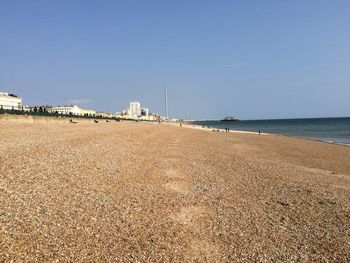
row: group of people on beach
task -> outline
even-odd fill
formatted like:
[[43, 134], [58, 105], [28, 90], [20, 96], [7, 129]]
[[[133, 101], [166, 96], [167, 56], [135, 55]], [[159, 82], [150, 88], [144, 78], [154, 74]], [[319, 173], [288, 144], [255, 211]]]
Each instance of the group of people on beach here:
[[[212, 131], [215, 131], [220, 132], [220, 129], [214, 129], [213, 127]], [[230, 129], [229, 128], [225, 128], [225, 132], [230, 132]], [[208, 126], [208, 128], [209, 128], [209, 127]]]

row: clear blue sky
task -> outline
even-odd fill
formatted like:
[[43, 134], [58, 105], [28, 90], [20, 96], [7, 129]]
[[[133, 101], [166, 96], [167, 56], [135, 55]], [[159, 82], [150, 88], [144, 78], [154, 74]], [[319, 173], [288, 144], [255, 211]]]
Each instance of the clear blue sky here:
[[220, 1], [194, 0], [158, 0], [92, 1], [86, 0], [54, 1], [0, 0], [0, 91], [10, 91], [23, 97], [25, 105], [44, 104], [61, 105], [73, 100], [80, 101], [81, 106], [112, 112], [119, 111], [132, 100], [137, 100], [155, 112], [164, 113], [163, 98], [163, 85], [167, 83], [169, 90], [169, 108], [172, 116], [186, 118], [219, 118], [231, 115], [246, 119], [336, 116], [350, 116], [350, 0], [344, 0], [263, 0]]

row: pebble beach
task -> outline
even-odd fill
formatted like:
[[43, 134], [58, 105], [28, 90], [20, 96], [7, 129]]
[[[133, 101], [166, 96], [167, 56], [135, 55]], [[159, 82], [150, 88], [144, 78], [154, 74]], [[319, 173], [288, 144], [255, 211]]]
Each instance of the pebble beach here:
[[234, 132], [228, 133], [163, 124], [139, 122], [83, 123], [31, 123], [0, 121], [0, 262], [255, 262], [350, 262], [350, 147], [275, 135]]

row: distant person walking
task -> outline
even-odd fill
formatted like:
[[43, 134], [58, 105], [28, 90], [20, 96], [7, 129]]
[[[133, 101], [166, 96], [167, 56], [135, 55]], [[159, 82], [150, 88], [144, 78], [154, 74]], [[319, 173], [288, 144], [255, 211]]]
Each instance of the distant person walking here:
[[260, 129], [258, 133], [259, 133], [260, 136], [261, 132]]

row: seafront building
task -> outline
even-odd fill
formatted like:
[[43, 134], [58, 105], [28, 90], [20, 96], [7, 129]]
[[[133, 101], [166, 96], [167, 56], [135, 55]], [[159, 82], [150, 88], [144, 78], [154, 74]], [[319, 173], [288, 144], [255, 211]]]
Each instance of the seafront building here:
[[63, 114], [80, 115], [80, 108], [77, 106], [58, 106], [56, 107], [52, 107], [48, 108], [48, 112], [52, 113]]
[[108, 118], [113, 118], [114, 116], [114, 115], [109, 113], [103, 112], [96, 112], [95, 116], [97, 117]]
[[149, 116], [149, 109], [147, 108], [141, 108], [141, 116], [147, 116], [145, 117]]
[[104, 112], [81, 108], [77, 105], [63, 106], [36, 105], [34, 106], [22, 106], [22, 98], [10, 93], [0, 92], [0, 109], [9, 110], [20, 110], [28, 114], [41, 114], [39, 113], [48, 114], [57, 114], [79, 116], [95, 117], [108, 118], [113, 118], [134, 120], [153, 121], [158, 121], [164, 119], [163, 117], [157, 114], [151, 113], [149, 108], [145, 107], [141, 107], [141, 103], [136, 101], [130, 102], [128, 106], [120, 113], [112, 114]]
[[137, 117], [141, 116], [141, 104], [138, 102], [130, 102], [129, 111], [129, 115]]
[[49, 105], [37, 105], [33, 106], [26, 106], [22, 107], [23, 111], [28, 112], [50, 112], [47, 110], [51, 108], [50, 107]]
[[68, 115], [87, 116], [96, 116], [96, 112], [95, 110], [83, 109], [75, 105], [76, 106], [62, 106], [52, 107], [48, 108], [48, 112], [51, 113], [64, 114]]
[[95, 110], [87, 109], [81, 109], [80, 107], [80, 115], [83, 116], [96, 116], [96, 112]]
[[157, 120], [157, 116], [156, 118], [155, 115], [151, 114], [149, 108], [141, 107], [141, 106], [140, 102], [135, 101], [129, 103], [129, 106], [125, 107], [125, 109], [120, 113], [116, 113], [116, 116], [119, 118], [127, 119], [144, 120]]
[[125, 119], [139, 120], [152, 121], [156, 121], [161, 120], [161, 116], [157, 114], [154, 114], [150, 112], [149, 108], [143, 107], [142, 108], [140, 102], [131, 102], [130, 101], [129, 106], [125, 107], [123, 111], [121, 112], [116, 113], [115, 116], [116, 118]]
[[22, 98], [19, 97], [13, 94], [8, 93], [4, 92], [0, 92], [0, 108], [5, 109], [11, 109], [18, 110], [22, 109]]

